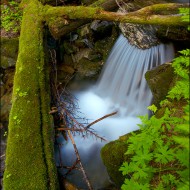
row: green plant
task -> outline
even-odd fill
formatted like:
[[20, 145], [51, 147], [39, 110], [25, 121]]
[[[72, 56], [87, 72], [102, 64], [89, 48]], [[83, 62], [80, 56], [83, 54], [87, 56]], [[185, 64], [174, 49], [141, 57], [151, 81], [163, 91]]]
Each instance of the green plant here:
[[[142, 124], [140, 126], [141, 133], [132, 135], [127, 142], [129, 148], [125, 154], [130, 155], [130, 162], [126, 162], [121, 166], [120, 171], [127, 176], [121, 188], [123, 190], [128, 189], [133, 190], [147, 190], [151, 189], [160, 190], [170, 189], [187, 190], [189, 187], [189, 124], [189, 81], [190, 49], [188, 49], [178, 52], [182, 55], [174, 59], [172, 66], [177, 77], [175, 86], [169, 91], [166, 99], [160, 103], [161, 107], [165, 109], [164, 115], [160, 118], [158, 118], [154, 115], [149, 120], [148, 116], [141, 116]], [[181, 113], [176, 118], [176, 108], [171, 106], [174, 102], [178, 102], [182, 101], [186, 103], [186, 105], [183, 110], [180, 110]], [[180, 8], [180, 14], [182, 14], [182, 20], [189, 21], [189, 8]], [[148, 107], [151, 111], [156, 112], [157, 110], [156, 106], [153, 105]], [[188, 30], [190, 30], [190, 26], [188, 26]]]
[[[168, 92], [167, 99], [161, 102], [161, 107], [165, 109], [164, 115], [160, 118], [158, 118], [154, 115], [149, 120], [148, 116], [141, 116], [142, 124], [139, 125], [141, 132], [138, 134], [133, 134], [127, 142], [128, 146], [128, 150], [125, 154], [130, 157], [130, 161], [122, 164], [120, 170], [126, 177], [121, 189], [140, 190], [153, 189], [157, 190], [174, 189], [182, 190], [188, 189], [189, 185], [189, 65], [190, 49], [180, 51], [181, 56], [175, 58], [172, 65], [177, 76], [176, 85]], [[180, 101], [185, 102], [186, 106], [177, 114], [176, 108], [171, 106], [174, 103]], [[148, 107], [154, 112], [158, 111], [156, 107], [153, 105]]]
[[179, 189], [183, 187], [185, 190], [188, 186], [189, 173], [189, 169], [188, 154], [189, 156], [188, 137], [189, 132], [188, 129], [188, 117], [186, 114], [185, 118], [170, 117], [171, 112], [168, 110], [166, 110], [165, 114], [162, 118], [158, 119], [154, 116], [150, 119], [147, 117], [141, 117], [144, 124], [140, 125], [141, 129], [141, 133], [137, 135], [133, 135], [128, 141], [129, 146], [126, 154], [132, 157], [131, 158], [130, 162], [125, 162], [120, 169], [124, 175], [128, 175], [121, 189], [132, 189], [136, 190], [145, 189], [167, 189], [169, 190], [175, 187]]
[[[182, 20], [190, 23], [190, 8], [179, 8], [180, 15], [181, 13], [182, 15]], [[190, 30], [190, 24], [188, 27], [188, 30]]]
[[11, 31], [15, 33], [19, 31], [20, 29], [20, 25], [22, 18], [22, 12], [20, 8], [19, 7], [19, 3], [15, 1], [11, 1], [7, 4], [9, 5], [2, 4], [1, 7], [1, 28], [5, 29], [6, 32], [10, 32]]

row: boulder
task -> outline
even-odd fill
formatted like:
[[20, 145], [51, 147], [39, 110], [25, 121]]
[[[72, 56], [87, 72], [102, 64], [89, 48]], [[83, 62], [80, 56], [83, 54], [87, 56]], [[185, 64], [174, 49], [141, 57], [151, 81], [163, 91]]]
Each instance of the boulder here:
[[[110, 22], [95, 21], [91, 24], [85, 25], [67, 36], [59, 42], [59, 49], [60, 61], [58, 65], [58, 78], [59, 82], [65, 84], [69, 84], [69, 88], [74, 90], [83, 88], [83, 85], [86, 89], [86, 83], [89, 83], [89, 81], [94, 82], [96, 81], [99, 75], [103, 65], [118, 35], [118, 31], [116, 27]], [[97, 34], [101, 34], [101, 37]]]
[[7, 122], [9, 117], [9, 113], [11, 108], [12, 88], [13, 84], [14, 72], [15, 72], [14, 68], [8, 68], [10, 69], [6, 69], [4, 75], [2, 79], [3, 83], [1, 86], [1, 100], [0, 105], [1, 113], [0, 111], [1, 122]]
[[154, 104], [158, 107], [160, 107], [159, 103], [166, 98], [166, 96], [169, 90], [174, 84], [174, 72], [171, 63], [165, 63], [167, 64], [163, 64], [153, 69], [146, 72], [145, 77], [153, 95], [153, 104]]
[[1, 67], [5, 69], [9, 67], [11, 67], [15, 65], [16, 63], [16, 61], [18, 53], [18, 49], [19, 39], [17, 38], [8, 38], [2, 37], [1, 40]]
[[131, 134], [127, 134], [125, 135], [120, 137], [118, 140], [112, 141], [105, 145], [101, 150], [101, 157], [109, 175], [111, 180], [117, 187], [121, 187], [121, 186], [123, 183], [125, 178], [119, 170], [119, 169], [124, 161], [129, 161], [129, 158], [125, 155], [124, 155], [127, 150], [127, 146], [128, 147], [126, 143], [127, 139], [131, 136]]

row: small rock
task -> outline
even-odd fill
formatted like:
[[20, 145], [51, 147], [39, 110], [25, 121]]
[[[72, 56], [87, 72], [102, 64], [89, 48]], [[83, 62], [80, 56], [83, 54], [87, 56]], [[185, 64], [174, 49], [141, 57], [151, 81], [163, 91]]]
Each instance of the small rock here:
[[65, 189], [66, 190], [79, 190], [76, 186], [67, 180], [65, 179], [63, 179], [63, 181], [62, 179], [63, 185]]

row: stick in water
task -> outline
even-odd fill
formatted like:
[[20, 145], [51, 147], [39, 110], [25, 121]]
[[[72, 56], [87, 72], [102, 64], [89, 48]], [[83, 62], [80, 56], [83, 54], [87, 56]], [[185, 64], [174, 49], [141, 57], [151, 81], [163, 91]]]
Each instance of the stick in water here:
[[85, 131], [86, 130], [96, 123], [104, 119], [113, 115], [117, 114], [117, 110], [116, 112], [111, 113], [104, 116], [96, 120], [85, 127]]
[[70, 138], [74, 148], [77, 158], [79, 162], [80, 167], [83, 174], [85, 180], [89, 189], [89, 190], [93, 190], [93, 189], [88, 178], [83, 166], [81, 162], [78, 150], [72, 135], [69, 129], [68, 132], [69, 138]]

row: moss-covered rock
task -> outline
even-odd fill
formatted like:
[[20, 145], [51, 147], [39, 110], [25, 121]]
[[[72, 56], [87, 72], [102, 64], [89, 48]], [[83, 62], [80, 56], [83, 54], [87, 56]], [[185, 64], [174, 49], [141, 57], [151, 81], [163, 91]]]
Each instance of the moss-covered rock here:
[[166, 98], [166, 96], [169, 90], [174, 84], [175, 79], [174, 76], [174, 72], [172, 67], [170, 63], [168, 63], [159, 66], [153, 69], [146, 72], [145, 77], [153, 95], [153, 104], [154, 104], [158, 107], [159, 107], [159, 103]]
[[128, 147], [126, 143], [127, 139], [129, 138], [131, 134], [127, 134], [125, 135], [120, 137], [118, 140], [112, 141], [104, 146], [101, 150], [101, 157], [109, 175], [111, 180], [120, 188], [123, 183], [125, 178], [119, 170], [119, 169], [124, 161], [129, 161], [129, 158], [125, 155], [124, 154], [127, 150]]
[[16, 61], [18, 53], [18, 47], [19, 39], [17, 38], [8, 38], [2, 37], [1, 40], [1, 67], [5, 69], [9, 67], [14, 66], [16, 63]]
[[17, 38], [6, 38], [2, 37], [1, 40], [1, 53], [2, 55], [14, 58], [17, 58], [18, 50], [19, 39]]
[[[101, 39], [94, 34], [94, 27], [90, 24], [85, 25], [85, 26], [78, 29], [75, 32], [71, 33], [59, 42], [59, 50], [60, 60], [58, 64], [58, 79], [61, 83], [68, 84], [69, 80], [69, 87], [75, 90], [79, 88], [86, 88], [87, 83], [91, 82], [95, 82], [98, 77], [104, 63], [118, 35], [118, 28], [113, 25], [113, 23], [106, 24], [102, 24], [98, 22], [100, 24], [101, 32]], [[106, 32], [109, 28], [109, 34]], [[104, 29], [105, 26], [105, 31]]]
[[13, 80], [14, 75], [15, 71], [15, 69], [13, 68], [8, 68], [10, 69], [6, 69], [4, 75], [2, 79], [3, 85], [1, 87], [1, 96], [0, 107], [1, 113], [0, 111], [1, 122], [7, 122], [8, 120], [11, 107], [12, 104], [11, 103], [12, 92]]

